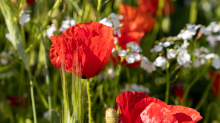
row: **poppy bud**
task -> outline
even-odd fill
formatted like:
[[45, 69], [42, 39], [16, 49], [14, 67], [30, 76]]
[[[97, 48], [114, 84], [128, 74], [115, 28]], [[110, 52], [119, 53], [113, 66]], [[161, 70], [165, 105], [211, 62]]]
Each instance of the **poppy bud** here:
[[119, 123], [119, 118], [116, 111], [112, 108], [108, 108], [105, 113], [105, 119], [106, 123]]

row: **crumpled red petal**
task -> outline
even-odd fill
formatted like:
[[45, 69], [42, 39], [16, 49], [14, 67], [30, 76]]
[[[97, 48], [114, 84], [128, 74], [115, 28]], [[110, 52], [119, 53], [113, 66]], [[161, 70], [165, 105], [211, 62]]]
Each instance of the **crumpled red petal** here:
[[137, 105], [135, 104], [145, 98], [149, 97], [148, 95], [142, 92], [128, 91], [127, 91], [123, 93], [118, 95], [117, 99], [116, 97], [116, 103], [117, 101], [121, 114], [121, 119], [122, 123], [129, 123], [130, 119], [130, 113], [135, 105]]
[[141, 113], [135, 122], [129, 122], [132, 123], [178, 123], [178, 122], [173, 115], [170, 115], [170, 110], [167, 108], [156, 103], [153, 102], [149, 104]]
[[[99, 73], [105, 65], [108, 60], [111, 53], [112, 49], [114, 46], [114, 39], [113, 35], [112, 28], [106, 26], [102, 24], [100, 24], [96, 22], [91, 22], [93, 23], [88, 23], [80, 24], [71, 27], [65, 31], [59, 36], [51, 36], [52, 45], [50, 51], [50, 58], [53, 65], [58, 68], [61, 69], [61, 63], [63, 60], [66, 68], [66, 71], [70, 72], [74, 72], [76, 75], [80, 75], [84, 76], [88, 78], [92, 77]], [[77, 62], [76, 60], [77, 57]]]
[[162, 101], [158, 99], [151, 97], [150, 97], [146, 94], [141, 92], [127, 91], [122, 94], [121, 94], [116, 98], [116, 102], [118, 103], [121, 115], [121, 123], [172, 123], [195, 123], [202, 119], [199, 112], [191, 108], [181, 106], [169, 105], [166, 104]]
[[152, 102], [157, 104], [168, 109], [170, 108], [169, 106], [162, 101], [158, 99], [152, 97], [148, 97], [143, 99], [139, 102], [137, 103], [136, 104], [134, 108], [133, 108], [130, 114], [130, 118], [131, 116], [130, 121], [132, 123], [134, 123], [138, 117], [139, 115], [140, 117], [141, 112], [152, 103]]
[[175, 106], [175, 105], [170, 109], [170, 113], [174, 115], [173, 116], [177, 119], [179, 123], [188, 123], [192, 121], [195, 122], [197, 122], [202, 119], [202, 118], [199, 112], [198, 112], [194, 109], [182, 106]]

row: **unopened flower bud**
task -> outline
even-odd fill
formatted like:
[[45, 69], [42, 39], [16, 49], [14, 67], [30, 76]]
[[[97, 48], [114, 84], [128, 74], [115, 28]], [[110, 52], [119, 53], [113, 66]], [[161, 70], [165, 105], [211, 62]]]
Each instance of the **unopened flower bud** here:
[[119, 118], [116, 111], [112, 108], [108, 108], [105, 113], [105, 119], [106, 123], [119, 123]]

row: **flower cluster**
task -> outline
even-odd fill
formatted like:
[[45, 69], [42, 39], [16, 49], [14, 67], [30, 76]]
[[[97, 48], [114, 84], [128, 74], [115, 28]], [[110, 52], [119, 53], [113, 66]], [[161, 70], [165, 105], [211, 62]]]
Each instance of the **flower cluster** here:
[[[219, 69], [220, 67], [220, 59], [218, 55], [214, 53], [210, 53], [210, 51], [206, 48], [202, 46], [199, 47], [201, 48], [193, 48], [192, 50], [192, 46], [195, 45], [195, 41], [199, 39], [201, 36], [201, 34], [205, 34], [208, 35], [207, 40], [209, 42], [210, 42], [208, 39], [211, 34], [215, 33], [219, 33], [220, 26], [213, 22], [206, 28], [201, 25], [186, 24], [186, 28], [181, 30], [177, 37], [169, 38], [166, 39], [154, 46], [151, 50], [152, 54], [154, 52], [161, 54], [157, 57], [153, 63], [149, 61], [149, 59], [145, 57], [143, 57], [141, 63], [141, 67], [150, 73], [154, 71], [156, 71], [156, 67], [160, 67], [164, 70], [166, 67], [168, 61], [171, 60], [176, 59], [177, 63], [181, 66], [187, 68], [191, 67], [191, 64], [196, 68], [206, 64], [208, 60], [211, 60], [211, 64], [215, 69]], [[178, 41], [182, 40], [181, 39], [183, 40], [182, 44], [179, 46]], [[194, 39], [195, 35], [197, 37]], [[190, 50], [192, 52], [189, 52], [189, 48]], [[216, 42], [217, 40], [213, 41]], [[215, 46], [215, 44], [212, 45]]]

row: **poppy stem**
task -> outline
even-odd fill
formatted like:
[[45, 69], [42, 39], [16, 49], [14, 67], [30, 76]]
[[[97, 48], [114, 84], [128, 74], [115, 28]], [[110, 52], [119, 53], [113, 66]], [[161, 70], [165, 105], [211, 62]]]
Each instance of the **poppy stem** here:
[[33, 83], [32, 76], [29, 70], [28, 69], [28, 73], [30, 80], [30, 87], [31, 95], [32, 105], [33, 115], [34, 119], [34, 123], [38, 123], [37, 122], [36, 110], [35, 105], [34, 92], [34, 87]]
[[99, 15], [101, 8], [101, 1], [103, 0], [98, 0], [97, 10], [96, 17], [96, 21], [100, 20], [99, 19]]
[[165, 100], [166, 105], [167, 103], [168, 105], [169, 97], [169, 92], [170, 88], [169, 90], [170, 86], [170, 82], [169, 69], [170, 64], [171, 63], [167, 62], [166, 69], [166, 82], [167, 80], [166, 87]]
[[88, 107], [89, 119], [89, 123], [91, 123], [92, 118], [91, 113], [91, 103], [90, 90], [90, 83], [91, 82], [87, 81], [87, 89], [88, 103]]

